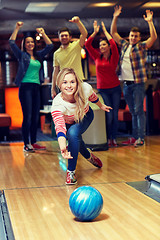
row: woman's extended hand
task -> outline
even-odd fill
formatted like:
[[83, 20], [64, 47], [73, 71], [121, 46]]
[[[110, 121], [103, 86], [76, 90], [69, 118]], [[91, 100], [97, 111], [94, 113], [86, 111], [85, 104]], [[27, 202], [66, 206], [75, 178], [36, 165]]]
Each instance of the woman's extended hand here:
[[62, 157], [66, 159], [72, 159], [73, 157], [72, 158], [70, 151], [69, 153], [67, 149], [62, 149], [61, 152]]
[[112, 111], [112, 107], [108, 106], [104, 104], [102, 104], [101, 109], [105, 111], [110, 112], [111, 109]]

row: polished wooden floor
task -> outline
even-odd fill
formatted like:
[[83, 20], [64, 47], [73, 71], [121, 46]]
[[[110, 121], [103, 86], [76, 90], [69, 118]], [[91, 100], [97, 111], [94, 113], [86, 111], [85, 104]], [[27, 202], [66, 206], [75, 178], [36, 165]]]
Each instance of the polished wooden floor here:
[[[147, 136], [145, 146], [135, 148], [131, 146], [112, 148], [107, 151], [94, 152], [103, 162], [103, 169], [97, 169], [88, 162], [81, 156], [79, 156], [77, 170], [78, 185], [74, 186], [65, 186], [65, 182], [67, 163], [60, 155], [58, 146], [56, 141], [46, 142], [42, 143], [47, 146], [47, 151], [33, 153], [27, 154], [23, 153], [23, 143], [0, 144], [0, 189], [4, 190], [14, 235], [16, 240], [109, 240], [160, 240], [160, 204], [147, 196], [128, 185], [127, 182], [145, 181], [145, 176], [152, 174], [160, 173], [160, 136]], [[104, 204], [101, 214], [96, 219], [91, 222], [81, 222], [74, 218], [69, 208], [69, 198], [74, 189], [82, 185], [90, 185], [98, 189], [103, 196]]]

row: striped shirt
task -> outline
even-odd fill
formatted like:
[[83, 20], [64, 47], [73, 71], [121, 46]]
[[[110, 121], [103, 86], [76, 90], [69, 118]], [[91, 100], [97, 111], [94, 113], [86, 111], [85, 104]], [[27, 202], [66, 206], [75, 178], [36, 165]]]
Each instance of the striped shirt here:
[[[147, 80], [146, 68], [147, 50], [146, 43], [144, 42], [138, 42], [137, 44], [133, 45], [131, 49], [130, 56], [131, 65], [133, 73], [134, 81], [136, 83], [146, 82]], [[124, 55], [129, 45], [129, 42], [123, 39], [121, 41], [120, 47], [121, 45], [121, 53], [119, 65], [122, 66], [122, 63]], [[127, 79], [122, 79], [125, 80], [129, 80]]]
[[[62, 94], [63, 93], [59, 93], [53, 100], [51, 109], [51, 113], [55, 126], [57, 137], [63, 136], [66, 137], [66, 123], [69, 124], [73, 124], [75, 121], [75, 115], [76, 103], [71, 103], [64, 100], [63, 101]], [[89, 101], [95, 103], [99, 101], [99, 99], [95, 92], [93, 91], [92, 86], [85, 82], [82, 83], [82, 88], [84, 93], [85, 99], [85, 108], [84, 110], [85, 114], [88, 112], [89, 108]]]

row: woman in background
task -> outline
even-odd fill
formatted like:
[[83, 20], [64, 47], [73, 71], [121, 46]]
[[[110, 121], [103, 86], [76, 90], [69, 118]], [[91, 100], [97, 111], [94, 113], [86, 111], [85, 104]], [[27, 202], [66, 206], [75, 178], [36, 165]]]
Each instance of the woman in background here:
[[112, 146], [117, 147], [116, 136], [117, 136], [118, 124], [118, 113], [121, 95], [121, 91], [120, 82], [117, 76], [116, 71], [117, 66], [119, 59], [119, 55], [118, 50], [116, 44], [111, 36], [106, 29], [104, 24], [103, 22], [101, 23], [104, 34], [106, 38], [105, 39], [101, 39], [99, 45], [99, 50], [93, 48], [92, 44], [93, 40], [99, 31], [100, 26], [98, 24], [97, 26], [97, 21], [94, 21], [93, 26], [94, 27], [94, 31], [91, 35], [86, 42], [85, 46], [88, 51], [90, 56], [92, 57], [95, 62], [96, 66], [97, 84], [97, 88], [103, 99], [105, 104], [110, 106], [114, 109], [111, 111], [106, 113], [106, 126], [107, 132], [108, 146], [110, 147]]
[[15, 42], [18, 33], [20, 29], [23, 25], [23, 22], [17, 22], [14, 30], [9, 40], [10, 46], [14, 54], [17, 59], [19, 64], [15, 82], [19, 87], [19, 97], [22, 109], [23, 114], [22, 133], [24, 144], [24, 152], [34, 152], [35, 149], [43, 150], [47, 147], [39, 145], [36, 141], [38, 123], [39, 119], [40, 103], [40, 84], [43, 80], [43, 74], [42, 63], [45, 56], [50, 52], [53, 47], [53, 45], [51, 41], [46, 34], [43, 28], [37, 28], [36, 31], [41, 34], [46, 44], [46, 47], [40, 51], [36, 51], [36, 43], [35, 39], [32, 34], [28, 33], [24, 38], [22, 44], [23, 48], [22, 52], [18, 47]]

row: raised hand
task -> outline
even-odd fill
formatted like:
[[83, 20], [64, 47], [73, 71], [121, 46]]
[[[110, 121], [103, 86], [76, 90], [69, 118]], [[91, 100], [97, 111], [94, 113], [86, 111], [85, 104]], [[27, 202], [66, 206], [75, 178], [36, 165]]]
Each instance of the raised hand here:
[[22, 27], [24, 23], [20, 21], [16, 23], [16, 27], [21, 28]]
[[116, 5], [114, 9], [114, 13], [113, 16], [116, 17], [117, 17], [121, 14], [122, 6], [120, 6]]
[[76, 23], [78, 23], [80, 20], [81, 19], [77, 16], [73, 16], [75, 17], [71, 17], [73, 18], [69, 20], [69, 22]]
[[36, 28], [37, 33], [42, 34], [44, 34], [44, 29], [42, 28]]
[[95, 20], [93, 24], [94, 32], [95, 33], [97, 34], [99, 31], [100, 26], [98, 24], [97, 26], [97, 21]]
[[146, 11], [146, 15], [147, 16], [143, 15], [144, 20], [148, 22], [151, 21], [152, 21], [153, 17], [153, 11], [147, 10]]

